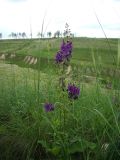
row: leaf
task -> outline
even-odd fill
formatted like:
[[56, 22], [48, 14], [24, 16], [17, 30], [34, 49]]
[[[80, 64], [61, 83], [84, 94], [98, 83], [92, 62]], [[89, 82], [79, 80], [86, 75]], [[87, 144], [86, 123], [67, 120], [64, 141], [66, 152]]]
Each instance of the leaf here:
[[96, 144], [92, 142], [86, 141], [86, 143], [87, 147], [91, 149], [92, 150], [94, 150], [96, 148]]
[[78, 152], [84, 151], [84, 147], [82, 146], [80, 142], [76, 142], [72, 144], [71, 144], [69, 148], [69, 153], [72, 154]]
[[53, 121], [53, 125], [57, 127], [60, 125], [60, 121], [57, 119]]
[[38, 140], [37, 143], [42, 145], [42, 147], [44, 147], [47, 151], [49, 148], [49, 147], [46, 142], [47, 141], [42, 140]]
[[76, 140], [78, 141], [74, 141], [69, 147], [69, 152], [72, 154], [78, 152], [82, 152], [89, 148], [89, 149], [94, 150], [96, 148], [96, 144], [95, 143], [84, 140]]
[[61, 148], [57, 146], [56, 146], [51, 149], [49, 149], [49, 152], [56, 156], [60, 153]]
[[46, 151], [51, 153], [56, 156], [57, 155], [60, 153], [61, 148], [57, 146], [52, 147], [54, 148], [49, 148], [51, 147], [47, 145], [46, 141], [40, 140], [39, 139], [37, 143], [42, 145], [42, 148], [43, 146], [46, 150]]

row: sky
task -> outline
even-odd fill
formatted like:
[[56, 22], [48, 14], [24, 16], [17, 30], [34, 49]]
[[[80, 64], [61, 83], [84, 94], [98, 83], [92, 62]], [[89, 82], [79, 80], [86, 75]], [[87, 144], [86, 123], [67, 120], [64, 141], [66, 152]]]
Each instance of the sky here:
[[59, 30], [63, 32], [65, 28], [65, 24], [68, 23], [70, 27], [71, 31], [71, 32], [75, 34], [75, 36], [86, 37], [105, 37], [105, 36], [101, 28], [101, 25], [107, 37], [116, 38], [120, 38], [120, 0], [0, 0], [0, 33], [4, 34], [3, 35], [3, 38], [7, 38], [10, 33], [13, 32], [26, 32], [26, 33], [29, 38], [30, 34], [31, 30], [32, 30], [33, 37], [36, 37], [38, 32], [41, 32], [43, 21], [44, 19], [43, 32], [46, 34], [50, 31], [55, 34], [55, 31]]

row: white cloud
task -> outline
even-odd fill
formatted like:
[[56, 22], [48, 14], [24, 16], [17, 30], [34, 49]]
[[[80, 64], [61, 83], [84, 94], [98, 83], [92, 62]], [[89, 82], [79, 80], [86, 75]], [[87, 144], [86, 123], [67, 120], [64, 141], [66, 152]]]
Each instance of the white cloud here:
[[120, 5], [120, 1], [116, 0], [70, 0], [50, 0], [52, 1], [46, 0], [0, 0], [0, 32], [3, 32], [7, 34], [13, 31], [16, 32], [20, 32], [25, 31], [28, 35], [30, 32], [30, 24], [31, 24], [34, 35], [36, 35], [38, 31], [41, 31], [42, 24], [43, 22], [43, 17], [44, 19], [44, 31], [50, 31], [54, 32], [59, 29], [59, 30], [63, 31], [65, 23], [68, 22], [72, 31], [77, 34], [83, 36], [104, 37], [104, 35], [96, 18], [94, 12], [95, 11], [108, 37], [120, 37], [120, 9], [119, 11]]

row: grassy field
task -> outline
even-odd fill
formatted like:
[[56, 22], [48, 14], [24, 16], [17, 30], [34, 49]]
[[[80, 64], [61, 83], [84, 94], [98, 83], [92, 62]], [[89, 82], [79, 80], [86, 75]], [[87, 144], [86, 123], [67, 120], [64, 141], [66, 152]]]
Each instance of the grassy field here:
[[[70, 64], [63, 70], [62, 66], [56, 64], [54, 60], [56, 52], [59, 50], [62, 39], [52, 39], [12, 40], [0, 40], [0, 120], [0, 160], [94, 160], [120, 160], [120, 64], [119, 58], [120, 53], [118, 45], [120, 40], [116, 39], [109, 39], [109, 44], [106, 39], [86, 38], [73, 38], [73, 51]], [[67, 88], [70, 83], [75, 85], [80, 88], [80, 94], [78, 98], [74, 100], [69, 98]], [[50, 103], [54, 105], [54, 110], [50, 112], [46, 112], [44, 108], [44, 103]], [[65, 78], [65, 86], [64, 91], [60, 85], [60, 78]]]
[[[116, 61], [118, 50], [118, 39], [109, 39], [109, 45], [106, 39], [88, 38], [74, 38], [73, 41], [73, 56], [72, 61], [75, 63], [79, 63], [79, 61], [92, 61], [92, 58], [91, 53], [94, 52], [97, 59], [99, 55], [99, 57], [103, 62], [111, 64], [115, 63], [114, 60], [115, 58], [115, 62]], [[22, 55], [30, 55], [40, 57], [48, 57], [52, 59], [57, 51], [59, 50], [60, 42], [61, 44], [62, 39], [48, 39], [40, 40], [34, 39], [32, 40], [1, 40], [0, 43], [0, 53], [14, 53]]]

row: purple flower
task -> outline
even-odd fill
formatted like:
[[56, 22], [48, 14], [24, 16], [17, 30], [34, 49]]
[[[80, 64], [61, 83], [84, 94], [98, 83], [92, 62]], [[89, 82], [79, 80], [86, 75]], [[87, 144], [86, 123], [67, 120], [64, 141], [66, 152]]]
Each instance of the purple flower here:
[[72, 43], [71, 41], [67, 41], [66, 47], [69, 53], [70, 52], [71, 54], [72, 51], [72, 46], [73, 48]]
[[68, 87], [67, 92], [68, 90], [68, 97], [71, 99], [77, 99], [80, 94], [80, 88], [76, 87], [73, 83], [73, 85], [69, 84]]
[[61, 51], [57, 52], [55, 59], [57, 63], [61, 63], [63, 60], [63, 55]]
[[63, 53], [64, 57], [64, 58], [68, 60], [68, 58], [72, 57], [71, 56], [72, 50], [72, 42], [68, 41], [67, 42], [66, 44], [63, 40], [63, 42], [61, 46], [61, 52]]
[[71, 56], [72, 50], [72, 42], [71, 41], [67, 41], [67, 43], [64, 42], [64, 39], [61, 45], [60, 50], [61, 51], [57, 52], [56, 57], [55, 59], [57, 63], [60, 63], [64, 61], [65, 63], [66, 59], [68, 62]]
[[54, 110], [54, 105], [50, 103], [45, 103], [44, 106], [46, 112], [49, 112]]

